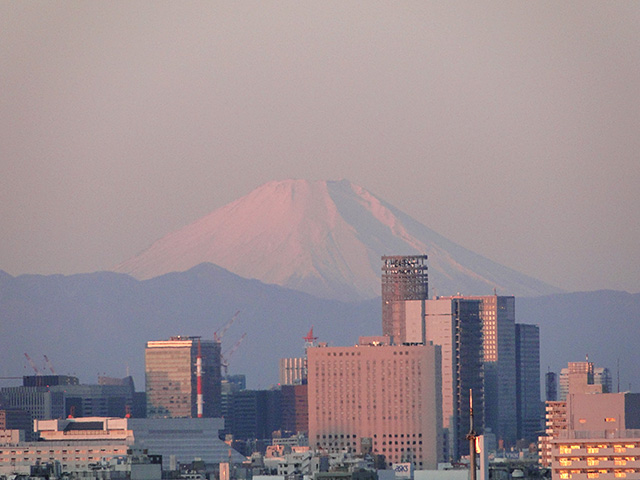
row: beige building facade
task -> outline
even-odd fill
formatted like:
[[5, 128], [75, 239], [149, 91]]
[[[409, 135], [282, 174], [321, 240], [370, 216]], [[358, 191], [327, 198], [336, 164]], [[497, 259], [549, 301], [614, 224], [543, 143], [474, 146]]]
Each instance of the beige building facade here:
[[218, 417], [221, 413], [221, 381], [220, 342], [208, 340], [201, 340], [197, 337], [176, 336], [167, 340], [147, 342], [145, 352], [145, 372], [147, 403], [147, 417], [152, 418], [195, 418], [197, 414], [197, 383], [196, 366], [199, 343], [203, 363], [202, 386], [204, 400], [203, 409], [203, 417]]

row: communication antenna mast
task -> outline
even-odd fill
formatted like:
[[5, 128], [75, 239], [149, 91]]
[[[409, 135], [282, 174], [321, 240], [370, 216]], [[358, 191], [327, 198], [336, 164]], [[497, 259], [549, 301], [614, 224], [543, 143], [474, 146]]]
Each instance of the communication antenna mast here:
[[198, 350], [196, 360], [197, 389], [197, 417], [202, 419], [203, 415], [203, 405], [204, 401], [203, 399], [202, 376], [202, 362], [201, 341], [198, 337]]

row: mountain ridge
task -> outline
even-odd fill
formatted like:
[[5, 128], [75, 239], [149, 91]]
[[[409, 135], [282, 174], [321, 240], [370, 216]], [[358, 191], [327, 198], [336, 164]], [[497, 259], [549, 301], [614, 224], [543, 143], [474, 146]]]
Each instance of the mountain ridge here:
[[377, 297], [380, 293], [380, 257], [384, 255], [413, 254], [429, 254], [430, 284], [442, 295], [464, 292], [470, 294], [490, 294], [495, 290], [502, 294], [529, 296], [557, 293], [561, 290], [483, 257], [447, 239], [363, 188], [346, 180], [328, 181], [285, 180], [268, 182], [248, 194], [161, 238], [141, 253], [117, 265], [112, 271], [129, 274], [139, 279], [145, 279], [173, 271], [184, 271], [202, 262], [213, 263], [241, 276], [306, 292], [320, 297], [351, 301]]
[[[52, 360], [58, 373], [75, 374], [85, 383], [95, 383], [98, 375], [118, 376], [133, 375], [139, 390], [144, 390], [144, 349], [146, 341], [166, 339], [174, 335], [198, 335], [208, 339], [239, 310], [239, 316], [223, 338], [223, 353], [246, 332], [247, 336], [230, 361], [230, 373], [246, 373], [249, 388], [266, 388], [278, 382], [278, 359], [303, 356], [304, 350], [303, 337], [312, 325], [320, 340], [336, 346], [354, 345], [360, 335], [377, 335], [381, 333], [381, 297], [359, 302], [345, 302], [317, 298], [299, 291], [240, 277], [215, 265], [201, 264], [185, 272], [175, 272], [145, 280], [111, 272], [69, 275], [0, 275], [0, 349], [3, 353], [0, 376], [4, 377], [33, 374], [24, 360], [25, 351], [40, 365], [44, 353]], [[541, 374], [550, 368], [557, 372], [570, 361], [582, 361], [587, 353], [597, 366], [608, 367], [613, 373], [620, 358], [621, 386], [640, 385], [634, 366], [640, 361], [637, 345], [640, 340], [640, 331], [636, 328], [640, 313], [640, 294], [607, 290], [575, 292], [516, 299], [516, 322], [540, 325]]]

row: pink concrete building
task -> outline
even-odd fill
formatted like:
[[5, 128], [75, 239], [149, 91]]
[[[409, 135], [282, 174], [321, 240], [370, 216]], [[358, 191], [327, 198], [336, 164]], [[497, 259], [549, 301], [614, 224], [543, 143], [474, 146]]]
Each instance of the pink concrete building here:
[[359, 345], [348, 347], [317, 347], [308, 349], [309, 438], [311, 446], [329, 452], [345, 451], [362, 453], [362, 445], [371, 443], [373, 453], [384, 455], [389, 465], [400, 462], [413, 462], [415, 469], [435, 469], [442, 456], [441, 353], [438, 345], [389, 345], [389, 337], [361, 337]]

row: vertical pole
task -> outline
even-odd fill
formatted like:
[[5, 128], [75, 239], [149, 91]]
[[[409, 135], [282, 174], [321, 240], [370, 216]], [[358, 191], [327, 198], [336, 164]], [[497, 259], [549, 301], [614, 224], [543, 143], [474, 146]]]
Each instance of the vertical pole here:
[[469, 448], [470, 462], [469, 466], [470, 470], [470, 480], [476, 480], [477, 475], [476, 468], [476, 433], [474, 430], [474, 423], [473, 402], [472, 389], [470, 389], [470, 430], [466, 438], [469, 440]]
[[198, 351], [196, 363], [197, 385], [197, 417], [202, 419], [203, 415], [203, 403], [202, 374], [202, 363], [201, 342], [198, 338]]

